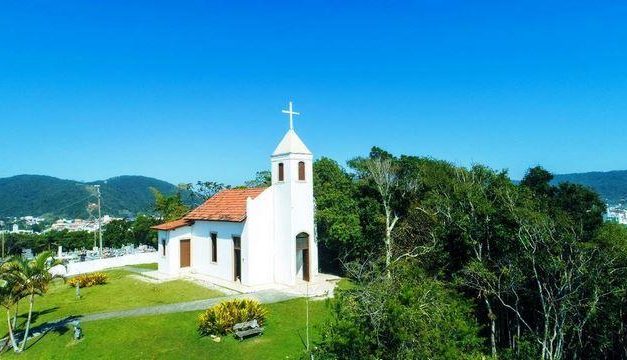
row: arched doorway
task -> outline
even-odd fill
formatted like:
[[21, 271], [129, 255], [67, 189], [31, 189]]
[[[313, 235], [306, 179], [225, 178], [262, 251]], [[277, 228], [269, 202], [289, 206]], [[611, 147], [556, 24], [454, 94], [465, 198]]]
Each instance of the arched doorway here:
[[309, 235], [303, 232], [296, 236], [296, 270], [297, 276], [305, 281], [310, 281], [310, 268], [309, 239]]

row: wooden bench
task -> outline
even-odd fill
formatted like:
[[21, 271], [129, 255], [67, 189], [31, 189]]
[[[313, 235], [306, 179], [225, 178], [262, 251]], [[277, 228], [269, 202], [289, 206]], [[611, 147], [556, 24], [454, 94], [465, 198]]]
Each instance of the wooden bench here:
[[248, 337], [258, 335], [263, 333], [264, 328], [259, 326], [257, 320], [250, 321], [236, 324], [233, 326], [234, 337], [241, 341]]

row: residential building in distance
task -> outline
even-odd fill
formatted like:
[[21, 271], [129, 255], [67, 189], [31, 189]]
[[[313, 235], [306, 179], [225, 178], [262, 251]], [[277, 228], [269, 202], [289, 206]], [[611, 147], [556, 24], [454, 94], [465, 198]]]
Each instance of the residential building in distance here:
[[[93, 232], [98, 230], [98, 219], [91, 219], [87, 220], [81, 219], [59, 219], [52, 224], [50, 228], [45, 231], [61, 231], [65, 230], [70, 231], [84, 231]], [[102, 218], [102, 226], [103, 226], [117, 219], [105, 214]]]
[[615, 221], [621, 224], [623, 224], [627, 225], [627, 209], [626, 209], [620, 204], [618, 205], [607, 205], [607, 212], [605, 216], [606, 220]]

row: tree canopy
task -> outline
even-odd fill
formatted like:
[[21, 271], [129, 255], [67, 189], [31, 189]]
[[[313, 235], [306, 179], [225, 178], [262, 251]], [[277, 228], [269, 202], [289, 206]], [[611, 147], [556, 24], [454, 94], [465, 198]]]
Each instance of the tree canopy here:
[[[318, 236], [321, 247], [333, 250], [346, 266], [339, 270], [358, 284], [358, 289], [337, 296], [333, 321], [328, 325], [321, 346], [323, 353], [342, 358], [407, 358], [403, 351], [406, 342], [417, 348], [432, 341], [420, 328], [422, 319], [411, 317], [413, 309], [395, 305], [397, 294], [420, 293], [421, 289], [439, 284], [430, 291], [452, 291], [462, 302], [439, 303], [441, 312], [446, 308], [456, 314], [471, 314], [464, 320], [447, 317], [447, 326], [460, 326], [446, 330], [451, 337], [434, 341], [451, 349], [451, 359], [483, 352], [495, 357], [516, 359], [619, 358], [627, 356], [627, 339], [624, 327], [627, 302], [626, 259], [627, 230], [621, 225], [603, 222], [605, 207], [598, 194], [586, 187], [570, 183], [552, 184], [553, 174], [540, 167], [533, 167], [519, 184], [512, 183], [507, 173], [478, 165], [466, 168], [433, 159], [402, 155], [398, 156], [374, 147], [368, 156], [355, 158], [348, 163], [352, 172], [346, 172], [330, 159], [320, 159], [315, 165], [316, 194]], [[455, 342], [455, 332], [470, 328], [473, 320], [480, 326], [477, 334], [465, 332], [463, 339], [474, 346], [468, 349]], [[375, 324], [396, 331], [402, 339], [372, 338]], [[432, 344], [433, 354], [418, 352], [421, 358], [447, 358], [446, 351]], [[360, 274], [366, 268], [379, 270], [375, 280], [365, 280]], [[394, 323], [390, 314], [405, 316], [402, 324]], [[351, 347], [348, 338], [354, 338], [358, 348]], [[390, 277], [381, 277], [386, 268]], [[384, 318], [369, 318], [375, 313]], [[424, 298], [412, 300], [419, 305]], [[480, 337], [479, 345], [474, 342], [475, 336]], [[428, 301], [423, 308], [431, 309]]]

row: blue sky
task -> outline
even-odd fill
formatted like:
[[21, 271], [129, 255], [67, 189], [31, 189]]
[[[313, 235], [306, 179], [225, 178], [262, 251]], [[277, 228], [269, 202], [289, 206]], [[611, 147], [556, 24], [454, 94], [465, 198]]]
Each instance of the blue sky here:
[[509, 169], [512, 178], [520, 178], [529, 166], [540, 164], [557, 173], [627, 168], [627, 4], [597, 1], [593, 5], [570, 1], [474, 2], [435, 1], [320, 1], [260, 2], [211, 1], [3, 1], [0, 7], [0, 177], [26, 173], [44, 174], [79, 180], [95, 180], [123, 174], [138, 174], [160, 178], [174, 183], [213, 180], [236, 184], [252, 177], [255, 171], [269, 167], [269, 156], [289, 125], [281, 111], [291, 98], [302, 115], [295, 122], [296, 130], [316, 156], [329, 156], [342, 163], [376, 145], [395, 153], [431, 156], [464, 165], [483, 163], [497, 169]]

